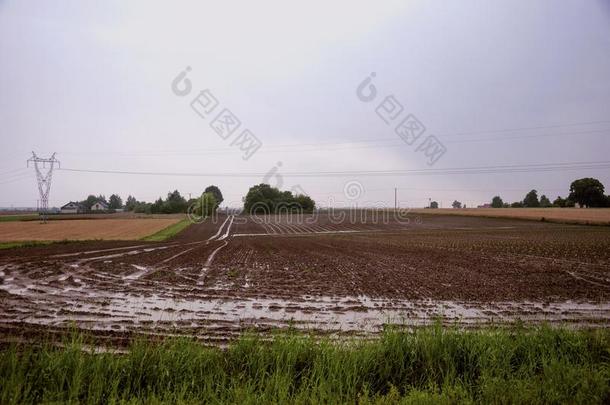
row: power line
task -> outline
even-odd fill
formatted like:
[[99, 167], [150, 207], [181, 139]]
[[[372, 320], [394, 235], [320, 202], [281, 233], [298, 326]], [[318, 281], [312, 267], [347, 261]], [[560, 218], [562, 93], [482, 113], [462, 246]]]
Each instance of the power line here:
[[[351, 150], [360, 149], [387, 148], [406, 147], [405, 143], [396, 137], [390, 138], [365, 139], [337, 142], [333, 142], [325, 141], [312, 143], [274, 144], [262, 147], [257, 153], [297, 152], [301, 153], [305, 152]], [[161, 156], [194, 156], [211, 155], [234, 154], [235, 148], [211, 148], [209, 149], [171, 150], [155, 151], [111, 152], [109, 151], [96, 153], [100, 155], [135, 156], [148, 156], [152, 157]], [[450, 144], [485, 142], [507, 141], [521, 139], [533, 139], [545, 137], [572, 136], [579, 135], [598, 134], [605, 133], [610, 135], [610, 129], [597, 129], [597, 130], [563, 133], [531, 134], [500, 137], [450, 140], [443, 140], [443, 143]], [[80, 153], [63, 152], [63, 154], [76, 154], [80, 155]], [[442, 138], [446, 137], [438, 135]]]
[[[369, 177], [411, 175], [444, 175], [467, 174], [496, 174], [500, 173], [539, 172], [570, 170], [599, 169], [610, 168], [610, 161], [599, 161], [595, 162], [573, 162], [515, 165], [505, 165], [438, 169], [434, 168], [426, 169], [403, 169], [381, 170], [339, 171], [297, 172], [290, 172], [280, 173], [284, 177], [343, 177], [356, 176]], [[206, 173], [180, 172], [123, 171], [119, 170], [105, 170], [62, 168], [63, 171], [88, 173], [134, 175], [161, 176], [204, 177], [233, 177], [240, 178], [265, 177], [267, 173], [226, 172]]]
[[569, 127], [610, 123], [610, 120], [601, 120], [597, 121], [581, 122], [576, 123], [560, 124], [540, 126], [521, 127], [513, 128], [490, 130], [473, 131], [463, 132], [459, 132], [455, 134], [455, 136], [480, 134], [491, 133], [514, 132], [532, 130], [545, 129], [558, 128]]
[[0, 182], [0, 186], [1, 185], [12, 183], [14, 182], [32, 178], [32, 177], [31, 173], [28, 173], [24, 174], [20, 174], [20, 175], [9, 179], [5, 179], [5, 181]]
[[15, 173], [27, 171], [27, 169], [25, 168], [19, 168], [15, 169], [7, 171], [0, 173], [0, 176], [9, 175]]

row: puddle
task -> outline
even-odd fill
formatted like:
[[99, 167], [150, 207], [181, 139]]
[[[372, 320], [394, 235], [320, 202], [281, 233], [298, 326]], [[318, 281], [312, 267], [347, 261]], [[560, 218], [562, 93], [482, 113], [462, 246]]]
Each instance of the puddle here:
[[129, 280], [134, 280], [138, 279], [146, 274], [150, 271], [150, 269], [144, 266], [143, 266], [132, 264], [131, 266], [137, 269], [138, 271], [131, 274], [123, 277], [124, 279]]

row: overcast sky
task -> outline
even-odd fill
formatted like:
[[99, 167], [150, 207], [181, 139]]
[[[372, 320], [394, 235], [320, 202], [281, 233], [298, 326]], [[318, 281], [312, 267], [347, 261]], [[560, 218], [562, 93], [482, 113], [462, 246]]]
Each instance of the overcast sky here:
[[[56, 151], [63, 169], [187, 173], [253, 173], [250, 178], [107, 174], [61, 170], [54, 173], [50, 204], [56, 206], [94, 194], [118, 194], [151, 201], [175, 188], [186, 196], [198, 194], [209, 184], [219, 185], [230, 205], [238, 207], [249, 186], [263, 181], [262, 175], [281, 163], [276, 176], [267, 177], [270, 183], [288, 189], [299, 186], [321, 205], [380, 204], [394, 205], [394, 187], [398, 187], [401, 205], [424, 206], [430, 197], [447, 206], [455, 199], [475, 206], [498, 194], [508, 201], [520, 200], [532, 187], [552, 198], [566, 194], [572, 179], [597, 176], [610, 189], [610, 170], [600, 168], [550, 172], [428, 175], [287, 177], [281, 173], [448, 168], [610, 160], [610, 7], [607, 1], [589, 0], [557, 1], [384, 1], [224, 2], [74, 1], [0, 1], [0, 206], [35, 206], [38, 196], [33, 169], [24, 170], [32, 150], [45, 157]], [[427, 129], [418, 142], [408, 146], [394, 131], [397, 122], [412, 113]], [[210, 127], [211, 120], [226, 107], [242, 122], [236, 133], [225, 140]], [[262, 142], [262, 146], [248, 161], [231, 141], [247, 128]], [[447, 150], [432, 167], [417, 145], [429, 135], [435, 135]], [[405, 108], [395, 122], [385, 123], [376, 113], [377, 106], [390, 94]], [[203, 119], [189, 105], [206, 88], [218, 100], [218, 107]], [[357, 97], [357, 87], [373, 72], [377, 99], [365, 103]], [[183, 97], [173, 93], [172, 81], [188, 66], [192, 91]], [[353, 201], [343, 194], [347, 182], [360, 182], [363, 192]]]

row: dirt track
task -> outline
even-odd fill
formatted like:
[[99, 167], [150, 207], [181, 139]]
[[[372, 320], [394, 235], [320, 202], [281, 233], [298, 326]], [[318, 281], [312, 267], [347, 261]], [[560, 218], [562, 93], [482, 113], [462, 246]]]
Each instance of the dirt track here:
[[532, 322], [560, 321], [584, 325], [608, 326], [610, 318], [610, 228], [552, 224], [514, 220], [443, 216], [408, 217], [386, 220], [343, 218], [342, 223], [328, 216], [310, 217], [292, 221], [285, 217], [270, 217], [264, 221], [243, 217], [223, 216], [191, 227], [172, 240], [164, 243], [120, 242], [92, 242], [0, 251], [0, 325], [5, 334], [14, 334], [40, 324], [59, 329], [75, 321], [80, 327], [99, 331], [195, 334], [204, 339], [222, 340], [253, 326], [261, 330], [289, 325], [348, 333], [373, 333], [387, 323], [423, 324], [442, 314], [447, 322], [458, 321], [466, 325], [521, 319]]

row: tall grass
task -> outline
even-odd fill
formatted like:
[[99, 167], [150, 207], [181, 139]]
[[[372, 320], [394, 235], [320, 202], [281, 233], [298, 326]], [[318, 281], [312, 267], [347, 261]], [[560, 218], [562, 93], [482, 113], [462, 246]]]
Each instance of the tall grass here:
[[514, 403], [608, 403], [610, 399], [610, 332], [604, 330], [590, 331], [557, 330], [546, 327], [463, 331], [436, 326], [411, 332], [388, 330], [379, 339], [372, 341], [333, 342], [327, 339], [312, 338], [296, 333], [283, 333], [267, 343], [254, 336], [242, 338], [224, 350], [204, 346], [192, 340], [182, 339], [157, 342], [143, 340], [134, 342], [126, 354], [96, 353], [86, 349], [86, 339], [79, 334], [66, 341], [64, 348], [48, 345], [38, 347], [22, 344], [15, 344], [0, 351], [0, 403], [64, 402], [97, 403], [343, 403], [376, 404], [412, 403], [448, 404], [467, 403], [503, 404]]

